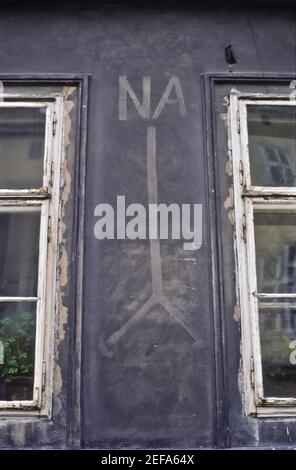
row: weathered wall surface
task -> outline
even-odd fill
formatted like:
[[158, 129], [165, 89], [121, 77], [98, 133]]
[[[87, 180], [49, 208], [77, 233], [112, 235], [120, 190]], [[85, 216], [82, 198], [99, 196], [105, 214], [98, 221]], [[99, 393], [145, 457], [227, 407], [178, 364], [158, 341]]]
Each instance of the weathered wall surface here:
[[[231, 385], [223, 391], [216, 381], [218, 363], [214, 359], [222, 356], [222, 350], [215, 351], [216, 336], [213, 307], [213, 294], [220, 287], [212, 285], [210, 231], [217, 226], [209, 218], [209, 194], [219, 210], [227, 195], [229, 183], [225, 171], [227, 159], [226, 130], [215, 158], [221, 177], [221, 189], [208, 186], [205, 145], [203, 88], [201, 74], [211, 72], [231, 73], [224, 56], [224, 48], [231, 42], [237, 61], [231, 72], [263, 74], [269, 72], [294, 74], [295, 68], [295, 19], [292, 10], [283, 8], [243, 9], [235, 8], [137, 9], [60, 7], [55, 9], [24, 9], [2, 8], [0, 12], [0, 74], [80, 73], [90, 75], [85, 194], [85, 253], [83, 273], [83, 312], [81, 382], [81, 445], [87, 447], [152, 446], [212, 447], [216, 445], [248, 446], [268, 443], [287, 444], [285, 424], [244, 418], [239, 390], [239, 323], [233, 317], [235, 298], [233, 275], [233, 251], [232, 228], [225, 208], [221, 209], [224, 226], [223, 248], [227, 265], [224, 281], [227, 285], [226, 325], [234, 334], [226, 336], [226, 350], [231, 351], [232, 367], [226, 369]], [[94, 210], [97, 204], [105, 202], [115, 206], [117, 195], [126, 195], [126, 204], [137, 202], [146, 205], [155, 195], [155, 173], [157, 177], [157, 202], [203, 204], [203, 241], [199, 251], [184, 251], [182, 241], [162, 241], [159, 246], [145, 241], [115, 240], [99, 241], [94, 238]], [[73, 382], [68, 380], [69, 343], [72, 322], [65, 326], [65, 343], [60, 345], [59, 366], [61, 370], [63, 410], [55, 407], [52, 422], [44, 424], [43, 438], [40, 434], [40, 424], [30, 423], [19, 432], [19, 424], [2, 422], [0, 428], [0, 446], [69, 446], [69, 423], [65, 409], [73, 393]], [[125, 75], [141, 102], [143, 77], [151, 77], [151, 104], [141, 116], [129, 98], [126, 117], [119, 116], [119, 78]], [[176, 103], [167, 102], [159, 113], [154, 114], [172, 76], [180, 86], [173, 89], [170, 98], [179, 98]], [[223, 95], [230, 91], [226, 88], [216, 96], [218, 113], [223, 112]], [[156, 151], [147, 152], [147, 133], [155, 137]], [[234, 402], [229, 413], [226, 404]], [[73, 189], [70, 198], [77, 197]], [[58, 428], [58, 439], [53, 438]], [[69, 296], [76, 294], [67, 290]]]

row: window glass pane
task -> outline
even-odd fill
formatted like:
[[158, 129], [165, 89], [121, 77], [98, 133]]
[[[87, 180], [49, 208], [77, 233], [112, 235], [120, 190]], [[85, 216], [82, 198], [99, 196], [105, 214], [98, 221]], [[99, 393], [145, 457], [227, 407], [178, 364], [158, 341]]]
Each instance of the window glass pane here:
[[23, 400], [33, 400], [33, 394], [34, 364], [35, 346], [36, 326], [36, 304], [29, 302], [16, 303], [0, 302], [0, 401]]
[[46, 116], [46, 107], [30, 108], [10, 108], [0, 107], [0, 189], [18, 189], [39, 188], [43, 186], [43, 168]]
[[263, 379], [264, 397], [296, 397], [296, 309], [289, 306], [278, 308], [274, 305], [274, 308], [259, 308], [259, 318]]
[[22, 207], [9, 208], [4, 207], [0, 207], [0, 296], [37, 296], [38, 261], [39, 245], [40, 217], [40, 207], [32, 207], [28, 208]]
[[296, 184], [296, 106], [291, 106], [249, 105], [247, 106], [249, 145], [249, 150], [251, 181], [251, 185], [262, 186], [267, 186], [294, 187]]
[[257, 282], [257, 288], [258, 292], [273, 293], [296, 293], [296, 212], [260, 211], [255, 209], [254, 215], [256, 256]]

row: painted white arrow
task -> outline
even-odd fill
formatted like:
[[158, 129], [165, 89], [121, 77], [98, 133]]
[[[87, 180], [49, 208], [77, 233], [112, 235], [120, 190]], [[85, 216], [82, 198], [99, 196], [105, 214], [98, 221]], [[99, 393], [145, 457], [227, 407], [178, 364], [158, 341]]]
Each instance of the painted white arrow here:
[[[157, 305], [162, 306], [174, 319], [192, 338], [195, 344], [199, 342], [191, 327], [186, 322], [177, 308], [173, 306], [163, 293], [163, 284], [161, 260], [160, 245], [159, 237], [156, 239], [150, 239], [150, 255], [151, 265], [152, 287], [152, 295], [135, 314], [105, 341], [101, 337], [99, 341], [100, 350], [102, 354], [107, 357], [112, 357], [114, 354], [111, 348], [132, 328]], [[148, 194], [148, 204], [157, 204], [158, 198], [157, 172], [156, 167], [156, 128], [153, 126], [147, 128], [147, 172]]]

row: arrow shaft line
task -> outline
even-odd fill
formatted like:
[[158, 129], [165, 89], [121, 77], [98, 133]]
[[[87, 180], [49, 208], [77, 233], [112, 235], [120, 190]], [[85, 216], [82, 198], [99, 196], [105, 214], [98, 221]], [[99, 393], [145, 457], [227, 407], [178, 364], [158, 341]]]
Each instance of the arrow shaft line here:
[[143, 317], [147, 314], [156, 303], [154, 298], [152, 296], [140, 309], [137, 313], [124, 324], [119, 330], [112, 334], [106, 342], [106, 345], [110, 346], [116, 344], [125, 333], [129, 330]]
[[[148, 195], [148, 200], [149, 204], [157, 204], [158, 200], [157, 174], [156, 163], [156, 127], [147, 127], [147, 173]], [[156, 298], [160, 298], [163, 293], [162, 270], [161, 264], [160, 243], [159, 237], [156, 239], [150, 239], [150, 251], [151, 265], [152, 287], [153, 294]]]

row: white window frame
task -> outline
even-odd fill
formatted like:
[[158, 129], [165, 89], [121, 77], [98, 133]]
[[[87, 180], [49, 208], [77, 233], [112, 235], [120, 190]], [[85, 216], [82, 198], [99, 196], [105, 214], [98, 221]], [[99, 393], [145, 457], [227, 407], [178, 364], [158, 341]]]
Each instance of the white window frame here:
[[[241, 93], [236, 90], [232, 90], [230, 96], [230, 103], [228, 115], [229, 145], [229, 150], [232, 162], [234, 193], [236, 274], [238, 303], [241, 313], [242, 339], [243, 387], [244, 406], [246, 414], [266, 417], [271, 416], [296, 416], [296, 398], [264, 397], [263, 392], [263, 385], [261, 351], [259, 330], [258, 304], [253, 213], [254, 207], [266, 210], [296, 211], [296, 188], [278, 187], [260, 187], [251, 185], [248, 149], [247, 106], [262, 105], [295, 106], [296, 101], [290, 99], [289, 95], [269, 95]], [[281, 299], [296, 299], [296, 294], [285, 295], [277, 294], [263, 294], [260, 299], [271, 297]]]
[[32, 400], [16, 401], [0, 401], [0, 417], [15, 416], [51, 416], [53, 375], [54, 325], [55, 304], [56, 294], [57, 242], [59, 203], [59, 195], [62, 145], [63, 121], [63, 98], [59, 96], [39, 96], [32, 92], [32, 95], [5, 95], [5, 100], [0, 102], [0, 107], [19, 108], [27, 108], [46, 107], [44, 154], [43, 183], [42, 187], [37, 189], [30, 188], [19, 190], [0, 188], [0, 211], [29, 211], [37, 207], [41, 209], [40, 224], [38, 278], [37, 297], [0, 297], [0, 302], [31, 301], [36, 301], [36, 329], [34, 379]]

